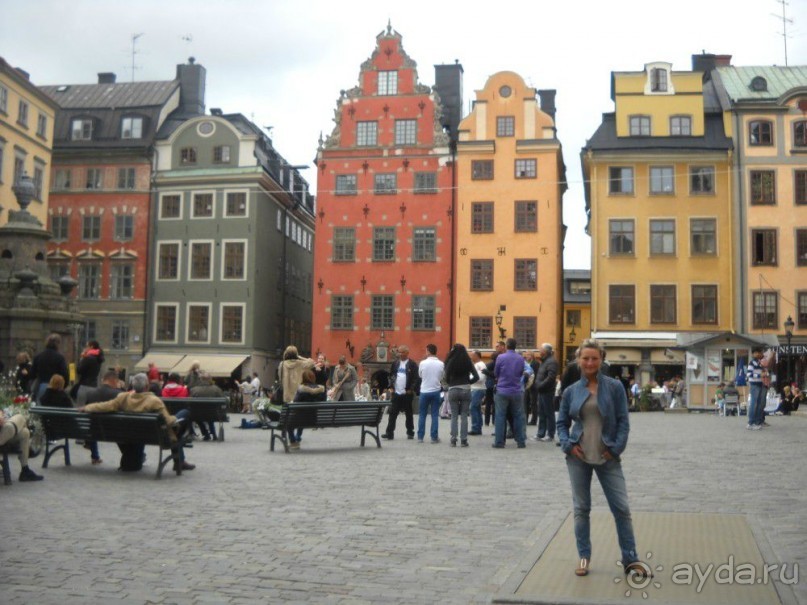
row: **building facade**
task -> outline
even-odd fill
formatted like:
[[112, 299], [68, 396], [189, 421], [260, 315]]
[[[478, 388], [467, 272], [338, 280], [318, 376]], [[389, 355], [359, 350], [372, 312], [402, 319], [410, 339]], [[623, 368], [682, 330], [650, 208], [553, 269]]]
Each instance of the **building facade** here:
[[563, 249], [562, 196], [566, 186], [562, 152], [555, 125], [554, 90], [539, 91], [527, 86], [521, 76], [512, 72], [500, 72], [490, 77], [483, 88], [477, 91], [473, 111], [460, 123], [457, 153], [458, 176], [455, 220], [457, 257], [456, 270], [455, 339], [474, 349], [490, 350], [500, 337], [515, 336], [519, 348], [533, 349], [546, 341], [558, 349], [562, 343], [562, 255]]
[[51, 169], [54, 123], [57, 106], [50, 98], [30, 82], [28, 73], [21, 69], [12, 67], [0, 56], [0, 227], [8, 221], [8, 211], [17, 205], [13, 191], [13, 187], [23, 173], [30, 176], [34, 184], [35, 194], [27, 211], [46, 226], [49, 195], [48, 185]]
[[341, 93], [335, 112], [335, 128], [318, 149], [317, 240], [315, 250], [313, 333], [312, 349], [334, 359], [343, 354], [352, 364], [362, 363], [367, 374], [386, 369], [397, 345], [408, 344], [415, 359], [423, 358], [427, 343], [436, 343], [440, 357], [450, 348], [453, 295], [452, 257], [453, 249], [453, 165], [450, 152], [451, 133], [455, 133], [461, 101], [461, 65], [438, 66], [438, 81], [455, 101], [453, 109], [442, 104], [437, 90], [419, 83], [415, 62], [404, 52], [401, 35], [389, 27], [377, 36], [374, 52], [361, 66], [358, 86]]
[[314, 244], [314, 200], [297, 167], [290, 166], [273, 147], [270, 139], [241, 114], [226, 114], [214, 109], [211, 115], [199, 116], [177, 124], [167, 123], [158, 135], [152, 211], [148, 319], [146, 330], [147, 352], [138, 367], [154, 362], [163, 371], [187, 372], [194, 360], [215, 377], [240, 379], [256, 371], [264, 384], [271, 384], [284, 348], [294, 343], [303, 355], [310, 355], [313, 254]]
[[563, 347], [562, 356], [563, 362], [567, 363], [575, 358], [576, 351], [581, 342], [591, 336], [591, 272], [587, 270], [564, 270], [563, 275]]

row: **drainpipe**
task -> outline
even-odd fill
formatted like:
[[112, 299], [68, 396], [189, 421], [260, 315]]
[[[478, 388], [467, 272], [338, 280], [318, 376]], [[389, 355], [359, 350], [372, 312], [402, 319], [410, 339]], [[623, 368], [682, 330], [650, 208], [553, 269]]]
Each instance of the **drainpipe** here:
[[739, 294], [739, 333], [746, 333], [747, 316], [746, 312], [747, 300], [746, 241], [745, 235], [746, 229], [746, 216], [744, 176], [743, 132], [741, 128], [739, 115], [735, 110], [734, 114], [735, 138], [737, 142], [737, 183], [737, 203], [736, 207], [739, 227], [738, 232], [738, 252], [737, 256], [739, 267], [737, 283], [737, 290]]
[[452, 286], [449, 291], [450, 304], [449, 329], [449, 348], [457, 339], [455, 333], [455, 292], [457, 287], [456, 278], [456, 254], [457, 222], [456, 218], [457, 214], [456, 207], [456, 162], [457, 142], [449, 132], [450, 139], [449, 144], [451, 156], [451, 214], [450, 218], [451, 222], [452, 237], [451, 242], [451, 282]]
[[158, 207], [159, 197], [156, 184], [159, 151], [152, 145], [152, 168], [150, 178], [150, 204], [146, 238], [147, 260], [147, 276], [144, 295], [144, 308], [145, 314], [143, 324], [143, 333], [141, 341], [142, 347], [142, 355], [146, 355], [151, 345], [152, 326], [154, 319], [150, 310], [152, 306], [151, 296], [154, 289], [155, 272], [151, 265], [156, 256], [156, 250], [152, 248], [155, 244], [157, 225]]

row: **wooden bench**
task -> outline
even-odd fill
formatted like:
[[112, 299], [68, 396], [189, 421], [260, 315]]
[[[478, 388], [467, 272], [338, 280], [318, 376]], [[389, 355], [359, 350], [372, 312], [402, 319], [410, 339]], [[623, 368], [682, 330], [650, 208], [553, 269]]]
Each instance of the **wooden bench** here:
[[[370, 401], [366, 402], [302, 402], [283, 405], [279, 420], [270, 422], [271, 436], [270, 451], [274, 451], [276, 439], [282, 441], [286, 454], [289, 450], [288, 431], [299, 428], [325, 428], [351, 426], [361, 426], [361, 446], [365, 447], [365, 439], [368, 434], [375, 439], [378, 448], [381, 448], [380, 433], [379, 428], [387, 402]], [[371, 430], [374, 426], [375, 431]]]
[[[173, 429], [167, 425], [163, 415], [156, 413], [94, 413], [80, 412], [74, 409], [33, 406], [30, 411], [40, 417], [47, 442], [42, 468], [47, 468], [51, 455], [63, 449], [65, 465], [70, 467], [69, 439], [130, 444], [158, 445], [159, 449], [159, 461], [156, 478], [160, 478], [164, 467], [172, 460], [176, 462], [174, 469], [177, 475], [181, 474], [178, 451], [170, 433]], [[64, 440], [62, 444], [52, 445], [51, 441], [55, 441]]]
[[189, 397], [187, 398], [161, 398], [169, 411], [173, 416], [179, 411], [183, 409], [189, 409], [191, 422], [207, 423], [211, 421], [219, 423], [218, 440], [224, 441], [224, 431], [223, 422], [229, 422], [228, 411], [229, 397], [215, 397], [211, 398], [203, 397]]

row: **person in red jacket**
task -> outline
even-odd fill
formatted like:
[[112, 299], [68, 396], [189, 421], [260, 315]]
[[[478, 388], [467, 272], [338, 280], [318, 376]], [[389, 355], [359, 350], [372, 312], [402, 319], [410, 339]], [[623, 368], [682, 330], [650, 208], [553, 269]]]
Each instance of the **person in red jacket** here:
[[179, 374], [175, 373], [170, 373], [168, 379], [168, 381], [163, 388], [161, 393], [162, 397], [171, 398], [185, 398], [189, 397], [189, 393], [187, 387], [182, 384]]

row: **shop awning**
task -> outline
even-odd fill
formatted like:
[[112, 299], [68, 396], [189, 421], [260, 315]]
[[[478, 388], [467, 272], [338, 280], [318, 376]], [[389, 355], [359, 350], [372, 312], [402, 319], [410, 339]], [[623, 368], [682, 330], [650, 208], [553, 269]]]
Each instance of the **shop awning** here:
[[249, 356], [244, 354], [227, 355], [211, 354], [196, 354], [192, 355], [186, 355], [172, 370], [183, 376], [189, 371], [194, 362], [199, 362], [201, 370], [208, 373], [213, 377], [229, 377], [235, 369], [243, 363]]
[[685, 355], [684, 351], [671, 349], [652, 349], [650, 355], [651, 365], [684, 365], [685, 361]]
[[638, 349], [627, 348], [607, 347], [606, 345], [606, 361], [612, 365], [637, 365], [641, 363], [641, 351]]
[[134, 371], [147, 371], [150, 363], [154, 363], [157, 368], [160, 372], [169, 372], [183, 359], [184, 355], [173, 353], [150, 352], [134, 365]]

